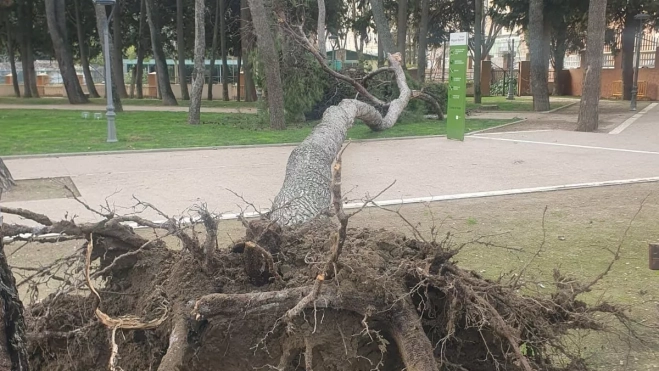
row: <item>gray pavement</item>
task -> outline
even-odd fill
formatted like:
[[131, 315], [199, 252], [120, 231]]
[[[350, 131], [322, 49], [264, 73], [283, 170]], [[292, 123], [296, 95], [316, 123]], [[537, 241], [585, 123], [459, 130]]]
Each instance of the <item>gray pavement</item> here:
[[[344, 155], [343, 189], [349, 199], [359, 199], [368, 194], [376, 194], [396, 180], [395, 184], [379, 198], [388, 200], [541, 187], [643, 178], [659, 177], [659, 105], [637, 120], [620, 134], [584, 133], [557, 130], [485, 133], [468, 136], [464, 142], [451, 141], [441, 137], [352, 143]], [[83, 198], [91, 206], [110, 204], [118, 208], [118, 212], [133, 212], [127, 208], [135, 203], [133, 196], [153, 204], [170, 215], [183, 215], [189, 207], [204, 201], [214, 212], [236, 212], [245, 207], [245, 203], [228, 190], [233, 190], [260, 208], [268, 208], [283, 180], [286, 162], [293, 146], [203, 150], [12, 159], [5, 161], [17, 179], [70, 176]], [[54, 218], [75, 215], [82, 221], [96, 220], [96, 216], [70, 198], [2, 203], [10, 207], [22, 207], [47, 214]], [[148, 210], [142, 215], [153, 220], [163, 218]]]

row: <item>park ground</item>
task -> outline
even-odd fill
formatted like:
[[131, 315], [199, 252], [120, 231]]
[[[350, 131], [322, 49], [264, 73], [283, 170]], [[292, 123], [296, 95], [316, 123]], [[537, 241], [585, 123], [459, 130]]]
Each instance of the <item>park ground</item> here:
[[[574, 332], [564, 340], [567, 347], [579, 351], [594, 369], [604, 371], [659, 370], [659, 341], [656, 336], [659, 319], [659, 272], [648, 270], [648, 243], [659, 241], [659, 116], [659, 107], [653, 108], [616, 135], [609, 134], [634, 117], [624, 102], [601, 102], [600, 133], [575, 133], [578, 106], [570, 106], [553, 113], [511, 112], [477, 112], [470, 117], [510, 122], [517, 117], [526, 120], [469, 136], [463, 143], [434, 138], [352, 143], [344, 155], [344, 186], [351, 201], [378, 192], [395, 180], [395, 184], [381, 197], [386, 200], [409, 200], [416, 197], [441, 196], [445, 201], [388, 206], [405, 217], [406, 223], [397, 214], [371, 207], [350, 221], [353, 228], [385, 229], [413, 236], [412, 225], [426, 238], [444, 238], [450, 231], [454, 246], [468, 243], [456, 257], [459, 265], [490, 278], [507, 280], [528, 265], [524, 278], [530, 295], [551, 294], [554, 268], [581, 282], [590, 282], [615, 261], [611, 270], [585, 299], [590, 302], [607, 301], [627, 308], [629, 316], [639, 323], [633, 328], [644, 341], [629, 340], [630, 329], [619, 326], [611, 319], [607, 333]], [[23, 207], [58, 218], [66, 212], [77, 215], [80, 221], [94, 220], [94, 216], [61, 191], [64, 183], [91, 205], [110, 203], [126, 213], [133, 194], [177, 216], [195, 203], [206, 202], [217, 212], [236, 212], [246, 205], [226, 188], [235, 191], [258, 206], [267, 206], [282, 182], [285, 161], [293, 146], [228, 149], [8, 159], [7, 163], [20, 183], [16, 191], [3, 197], [8, 206]], [[13, 243], [6, 249], [11, 266], [27, 268], [42, 266], [79, 248], [81, 241], [68, 241], [55, 244]], [[225, 247], [244, 235], [244, 228], [235, 219], [220, 222], [220, 245]], [[41, 285], [33, 301], [54, 290], [55, 282]], [[534, 187], [554, 187], [552, 192], [533, 191]], [[508, 195], [481, 197], [498, 190]], [[21, 294], [29, 302], [27, 288], [21, 286]], [[169, 246], [178, 249], [178, 241], [168, 240]], [[29, 270], [16, 269], [16, 274], [29, 275]], [[620, 245], [620, 258], [614, 261], [614, 253]], [[147, 115], [153, 112], [126, 112]], [[638, 109], [649, 108], [646, 101]], [[57, 115], [52, 109], [43, 114]]]

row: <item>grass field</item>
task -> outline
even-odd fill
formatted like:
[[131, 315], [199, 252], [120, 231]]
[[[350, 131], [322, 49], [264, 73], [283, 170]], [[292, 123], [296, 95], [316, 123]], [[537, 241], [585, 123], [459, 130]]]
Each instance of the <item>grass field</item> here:
[[[193, 126], [187, 124], [187, 112], [126, 112], [118, 114], [116, 123], [119, 143], [106, 143], [106, 120], [82, 119], [80, 111], [56, 110], [0, 110], [0, 155], [59, 153], [94, 151], [174, 148], [260, 144], [297, 143], [303, 140], [312, 130], [314, 123], [297, 126], [281, 131], [272, 130], [260, 123], [258, 115], [203, 113], [201, 125]], [[446, 133], [446, 121], [406, 118], [387, 131], [374, 132], [358, 122], [348, 133], [350, 139], [366, 139], [428, 135], [441, 135]], [[466, 122], [468, 132], [503, 124], [509, 121], [472, 119]]]
[[[482, 104], [473, 104], [473, 97], [467, 97], [467, 109], [477, 109], [482, 105], [494, 105], [498, 106], [498, 111], [521, 112], [533, 111], [533, 103], [531, 97], [515, 97], [515, 100], [510, 101], [503, 97], [498, 96], [496, 97], [482, 97]], [[61, 98], [51, 98], [25, 99], [10, 97], [0, 97], [0, 104], [33, 105], [69, 105], [68, 100]], [[202, 102], [202, 107], [215, 108], [251, 108], [257, 105], [255, 102], [242, 102], [230, 101], [226, 102], [221, 100], [208, 101], [204, 99]], [[155, 99], [125, 99], [121, 102], [127, 106], [162, 106], [162, 101]], [[561, 107], [571, 103], [567, 100], [563, 99], [552, 99], [551, 106], [552, 109]], [[96, 98], [90, 100], [92, 104], [105, 105], [106, 102], [104, 98]], [[179, 106], [184, 107], [189, 107], [190, 101], [179, 100]]]

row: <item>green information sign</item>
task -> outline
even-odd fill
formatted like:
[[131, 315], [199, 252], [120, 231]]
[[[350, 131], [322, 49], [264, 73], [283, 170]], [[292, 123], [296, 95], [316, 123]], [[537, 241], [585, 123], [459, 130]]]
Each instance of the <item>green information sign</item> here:
[[450, 40], [449, 76], [448, 97], [447, 122], [447, 138], [463, 141], [465, 132], [466, 94], [466, 78], [468, 55], [468, 33], [450, 33]]

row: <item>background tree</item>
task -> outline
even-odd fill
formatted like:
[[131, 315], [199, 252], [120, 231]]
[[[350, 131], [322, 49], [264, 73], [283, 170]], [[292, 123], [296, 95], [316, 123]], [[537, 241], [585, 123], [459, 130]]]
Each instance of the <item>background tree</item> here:
[[586, 55], [586, 66], [584, 66], [584, 75], [582, 87], [582, 94], [578, 119], [578, 131], [595, 131], [598, 127], [598, 111], [601, 89], [601, 77], [603, 53], [605, 40], [606, 23], [606, 6], [607, 0], [590, 0], [588, 16], [588, 33]]
[[[74, 7], [75, 23], [79, 54], [80, 62], [82, 66], [84, 76], [89, 95], [92, 98], [98, 98], [100, 96], [96, 89], [91, 72], [89, 61], [89, 47], [88, 38], [85, 36], [81, 6], [82, 7], [80, 0], [74, 0], [73, 3]], [[92, 10], [90, 6], [89, 10]], [[86, 7], [87, 2], [85, 2]]]
[[35, 27], [33, 11], [35, 11], [34, 0], [16, 0], [17, 8], [16, 9], [18, 21], [18, 26], [19, 42], [23, 76], [24, 87], [23, 98], [39, 98], [39, 93], [37, 88], [36, 75], [36, 71], [34, 67], [33, 34], [33, 30]]
[[76, 104], [87, 103], [88, 101], [80, 85], [75, 68], [71, 46], [68, 39], [66, 31], [66, 7], [65, 0], [45, 0], [45, 11], [50, 35], [52, 40], [54, 51], [56, 56], [68, 99], [71, 104]]
[[543, 0], [530, 0], [529, 5], [529, 24], [528, 28], [531, 77], [531, 87], [533, 98], [533, 106], [535, 111], [548, 111], [550, 108], [549, 100], [548, 77], [548, 71], [549, 57], [546, 45], [546, 39], [545, 20], [543, 16], [544, 8]]
[[[98, 34], [98, 40], [101, 40], [102, 51], [105, 56], [104, 30], [106, 29], [106, 25], [109, 21], [106, 7], [101, 5], [95, 5], [95, 10]], [[111, 59], [110, 64], [111, 68], [112, 82], [111, 88], [112, 90], [112, 95], [115, 112], [121, 112], [123, 111], [121, 99], [117, 91], [114, 76], [119, 73], [123, 73], [123, 68], [119, 71], [116, 70], [118, 64], [112, 63], [112, 59], [116, 57], [114, 53], [110, 52], [109, 54]], [[113, 35], [108, 32], [109, 46], [109, 51], [113, 50]], [[107, 77], [105, 82], [107, 85]]]
[[250, 102], [256, 101], [257, 98], [255, 84], [253, 77], [253, 62], [249, 55], [253, 52], [255, 42], [253, 32], [253, 25], [251, 21], [251, 12], [247, 0], [240, 0], [240, 29], [241, 51], [244, 61], [245, 93], [245, 101]]
[[227, 0], [219, 0], [220, 12], [220, 44], [222, 60], [222, 73], [223, 95], [223, 101], [229, 101], [229, 90], [228, 88], [229, 84], [228, 79], [229, 71], [228, 67], [227, 44], [227, 27], [226, 16]]
[[426, 77], [427, 60], [428, 38], [428, 33], [430, 4], [430, 0], [421, 0], [421, 18], [419, 30], [418, 55], [418, 76], [420, 81], [425, 83]]
[[182, 100], [190, 100], [190, 95], [188, 91], [187, 80], [187, 68], [185, 62], [185, 55], [186, 51], [185, 46], [184, 21], [184, 0], [176, 0], [176, 17], [177, 41], [176, 43], [178, 60], [179, 82]]
[[[396, 50], [390, 30], [389, 21], [385, 14], [383, 0], [369, 0], [371, 5], [371, 9], [376, 26], [376, 31], [378, 35], [378, 45], [382, 44], [382, 49], [383, 55], [395, 52]], [[386, 30], [386, 32], [382, 31]]]
[[213, 22], [212, 39], [210, 54], [210, 76], [207, 91], [207, 99], [212, 102], [213, 98], [213, 93], [212, 89], [213, 85], [213, 74], [214, 74], [216, 54], [218, 46], [218, 39], [220, 11], [220, 4], [222, 0], [216, 0], [215, 9], [215, 14]]
[[113, 44], [111, 49], [113, 56], [112, 60], [113, 66], [113, 70], [117, 72], [113, 76], [113, 81], [116, 85], [116, 89], [118, 96], [122, 99], [128, 98], [128, 94], [126, 88], [125, 77], [123, 71], [123, 41], [124, 29], [122, 21], [123, 17], [124, 4], [126, 0], [116, 0], [116, 3], [114, 7], [111, 25], [113, 34]]
[[407, 35], [408, 13], [408, 0], [400, 0], [396, 3], [398, 4], [397, 29], [397, 49], [401, 54], [402, 60], [402, 65], [405, 69], [407, 60], [405, 47], [407, 44]]
[[205, 78], [205, 67], [204, 63], [205, 49], [205, 26], [204, 21], [205, 5], [204, 0], [195, 0], [195, 35], [194, 68], [192, 87], [192, 92], [188, 120], [188, 124], [197, 125], [200, 123], [200, 114], [201, 102], [203, 91], [203, 86]]
[[257, 39], [257, 44], [259, 57], [262, 62], [265, 74], [266, 86], [266, 90], [271, 128], [281, 130], [285, 128], [284, 95], [281, 78], [279, 59], [270, 25], [270, 17], [264, 5], [263, 0], [248, 0], [251, 15]]
[[156, 65], [157, 80], [159, 92], [162, 98], [163, 105], [168, 106], [174, 106], [179, 105], [172, 90], [170, 82], [170, 78], [160, 32], [159, 13], [154, 3], [154, 0], [145, 0], [146, 4], [147, 18], [149, 26], [151, 37], [152, 50]]
[[484, 17], [483, 14], [483, 0], [475, 0], [475, 9], [474, 32], [474, 42], [475, 44], [474, 51], [474, 101], [477, 105], [481, 103], [481, 98], [482, 94], [481, 89], [481, 69], [483, 36], [482, 23]]
[[11, 20], [12, 12], [11, 14], [10, 9], [15, 4], [11, 4], [11, 5], [4, 8], [0, 7], [0, 11], [2, 11], [4, 16], [4, 20], [0, 18], [0, 29], [2, 28], [1, 25], [4, 25], [5, 43], [9, 59], [12, 76], [12, 83], [14, 91], [14, 95], [17, 97], [21, 96], [18, 80], [18, 76], [16, 66], [16, 55], [14, 51], [14, 34], [11, 30], [15, 28], [15, 26]]

